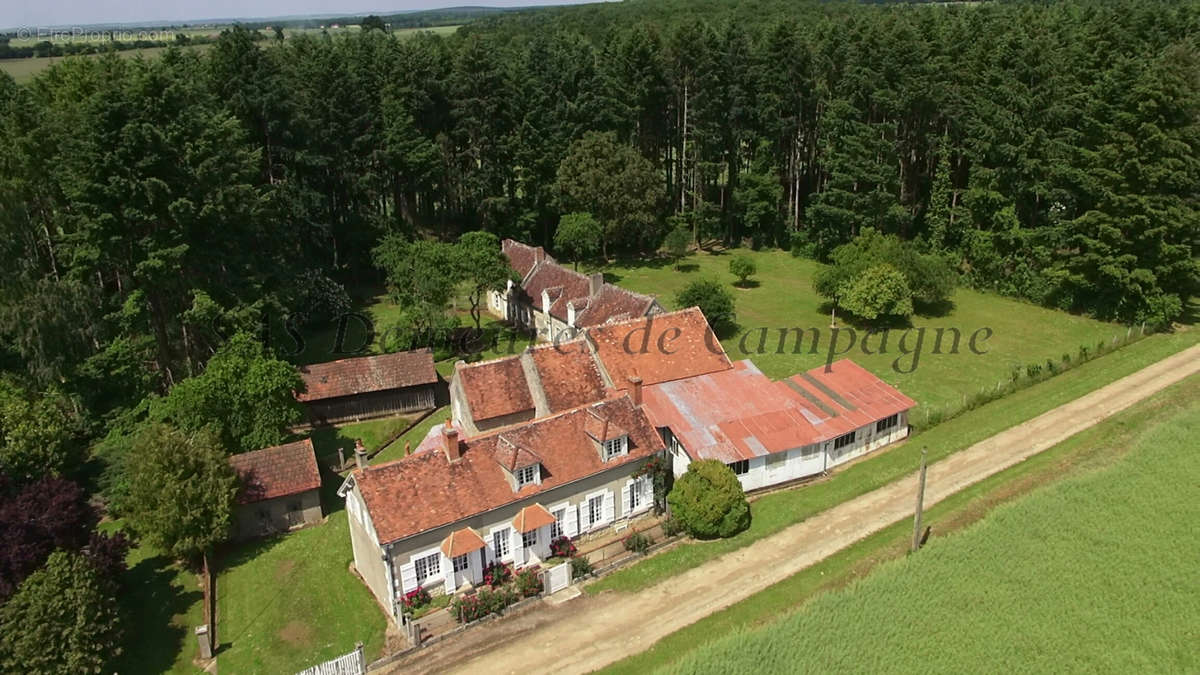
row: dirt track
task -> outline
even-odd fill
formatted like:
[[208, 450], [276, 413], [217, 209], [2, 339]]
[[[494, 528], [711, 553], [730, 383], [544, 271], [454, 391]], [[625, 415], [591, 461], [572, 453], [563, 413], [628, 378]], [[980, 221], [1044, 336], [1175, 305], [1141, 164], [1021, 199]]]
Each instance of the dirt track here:
[[[718, 558], [636, 594], [605, 593], [599, 596], [588, 596], [474, 629], [444, 644], [432, 646], [395, 665], [404, 672], [527, 673], [586, 673], [644, 650], [663, 637], [770, 586], [886, 526], [913, 515], [916, 473], [839, 505], [744, 548]], [[930, 465], [925, 502], [927, 506], [1050, 447], [1174, 383], [1200, 371], [1200, 346], [1193, 347]]]

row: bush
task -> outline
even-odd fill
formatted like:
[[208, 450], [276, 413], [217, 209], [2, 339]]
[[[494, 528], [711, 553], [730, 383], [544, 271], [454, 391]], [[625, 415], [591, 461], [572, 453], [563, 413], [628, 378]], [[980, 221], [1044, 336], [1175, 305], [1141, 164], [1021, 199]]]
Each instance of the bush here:
[[544, 588], [539, 575], [540, 566], [532, 566], [524, 569], [517, 573], [516, 578], [516, 584], [517, 592], [520, 597], [532, 597], [540, 594]]
[[552, 557], [569, 558], [574, 557], [577, 553], [577, 549], [569, 537], [565, 536], [561, 536], [551, 541], [550, 547]]
[[422, 608], [428, 605], [432, 602], [432, 598], [429, 592], [419, 585], [417, 588], [405, 594], [403, 598], [403, 605], [405, 610], [409, 612]]
[[676, 483], [667, 499], [672, 512], [686, 531], [694, 537], [704, 539], [729, 537], [746, 528], [750, 522], [750, 510], [742, 488], [737, 478], [728, 466], [716, 460], [699, 460], [691, 463], [685, 473]]
[[672, 537], [684, 530], [678, 519], [672, 517], [668, 517], [663, 521], [662, 526], [665, 536]]
[[494, 561], [486, 566], [483, 571], [483, 579], [486, 584], [494, 588], [502, 585], [510, 580], [512, 576], [512, 569], [509, 564], [498, 561]]
[[570, 563], [571, 567], [572, 579], [576, 580], [586, 576], [592, 573], [593, 568], [589, 560], [585, 557], [573, 557]]
[[711, 279], [701, 279], [690, 283], [676, 295], [676, 304], [680, 308], [698, 307], [714, 330], [718, 332], [722, 329], [733, 325], [735, 320], [734, 301], [732, 294], [718, 281]]
[[645, 554], [653, 542], [649, 536], [640, 532], [636, 532], [624, 538], [623, 542], [624, 548], [628, 551], [640, 554]]
[[452, 600], [451, 609], [456, 619], [461, 623], [470, 623], [494, 613], [499, 613], [516, 600], [515, 594], [507, 588], [493, 589], [484, 588], [472, 595], [459, 595]]
[[730, 260], [729, 265], [729, 271], [738, 278], [738, 283], [744, 285], [749, 278], [757, 273], [757, 268], [755, 263], [749, 256], [743, 255], [737, 255]]
[[793, 257], [802, 257], [812, 259], [816, 259], [818, 254], [818, 245], [810, 239], [809, 234], [807, 230], [799, 230], [791, 234], [790, 241], [790, 252]]

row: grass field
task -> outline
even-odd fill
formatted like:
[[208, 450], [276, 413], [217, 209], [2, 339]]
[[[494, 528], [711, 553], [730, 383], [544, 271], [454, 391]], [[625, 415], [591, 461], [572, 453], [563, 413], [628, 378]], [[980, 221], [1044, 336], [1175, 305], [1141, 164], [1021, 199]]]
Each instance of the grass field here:
[[695, 650], [665, 670], [679, 673], [860, 672], [1072, 671], [1079, 672], [1196, 672], [1200, 667], [1197, 628], [1200, 624], [1200, 576], [1194, 572], [1200, 549], [1194, 526], [1200, 518], [1200, 502], [1195, 497], [1195, 478], [1200, 472], [1194, 439], [1200, 430], [1200, 391], [1194, 377], [1165, 397], [1171, 413], [1164, 418], [1141, 409], [1089, 436], [1092, 442], [1108, 447], [1117, 458], [1108, 466], [1046, 487], [1014, 503], [1001, 507], [961, 534], [932, 540], [920, 554], [884, 564], [871, 575], [841, 591], [818, 596], [788, 617], [755, 629], [735, 631]]
[[[19, 59], [0, 59], [0, 71], [6, 72], [19, 83], [28, 82], [39, 72], [68, 57], [38, 57]], [[440, 27], [400, 29], [392, 32], [403, 40], [422, 31], [443, 35], [448, 35], [457, 30], [459, 26], [438, 26]], [[118, 53], [126, 57], [141, 55], [147, 58], [155, 57], [167, 47], [152, 47], [143, 49], [125, 50]], [[169, 31], [172, 35], [177, 32], [183, 32], [192, 35], [217, 35], [221, 30], [211, 29], [183, 29], [178, 31]], [[285, 29], [285, 37], [301, 33], [320, 33], [322, 29]], [[358, 26], [347, 26], [327, 31], [332, 35], [358, 31]], [[32, 39], [12, 40], [12, 47], [27, 46], [40, 41]], [[206, 49], [209, 44], [184, 46], [182, 49]], [[87, 55], [82, 58], [93, 58], [97, 55]]]
[[365, 585], [348, 570], [353, 559], [346, 513], [342, 501], [333, 493], [342, 481], [338, 476], [323, 474], [322, 502], [328, 515], [327, 522], [288, 534], [238, 545], [220, 555], [217, 597], [218, 611], [218, 669], [224, 673], [292, 673], [352, 650], [356, 642], [362, 640], [368, 660], [376, 659], [382, 650], [386, 623], [384, 615]]
[[914, 436], [906, 443], [852, 465], [827, 480], [795, 489], [766, 495], [752, 503], [752, 522], [748, 529], [731, 538], [705, 542], [688, 542], [614, 573], [584, 588], [590, 593], [609, 589], [632, 592], [643, 589], [678, 573], [741, 547], [854, 497], [871, 491], [910, 473], [918, 466], [921, 448], [927, 448], [929, 461], [935, 461], [1149, 365], [1200, 341], [1200, 335], [1195, 330], [1173, 334], [1152, 336], [1007, 397], [980, 407]]
[[[904, 356], [899, 347], [903, 329], [891, 331], [886, 353], [863, 354], [860, 341], [846, 354], [921, 404], [915, 419], [919, 423], [924, 411], [932, 408], [951, 409], [961, 404], [963, 397], [1010, 378], [1012, 365], [1059, 361], [1065, 353], [1075, 359], [1082, 344], [1094, 348], [1098, 341], [1126, 335], [1126, 328], [967, 289], [958, 289], [947, 312], [938, 316], [913, 316], [912, 328], [926, 328], [919, 361], [912, 369], [912, 355]], [[792, 257], [788, 252], [739, 250], [726, 253], [699, 252], [683, 259], [680, 272], [664, 260], [635, 261], [604, 267], [606, 278], [629, 289], [658, 296], [663, 305], [674, 308], [674, 294], [694, 279], [715, 278], [724, 282], [735, 297], [738, 332], [721, 340], [732, 359], [750, 358], [767, 376], [779, 379], [824, 364], [830, 350], [830, 316], [824, 300], [812, 291], [812, 278], [819, 266], [811, 260]], [[733, 255], [749, 255], [758, 266], [757, 283], [748, 288], [735, 288], [727, 266]], [[781, 354], [779, 348], [780, 329], [800, 328], [806, 331], [802, 353], [794, 354], [795, 339], [792, 335]], [[954, 333], [946, 330], [940, 355], [932, 353], [938, 328], [960, 330], [961, 341], [958, 355], [947, 353]], [[984, 355], [972, 354], [967, 341], [976, 330], [990, 328], [993, 336], [977, 343]], [[811, 354], [811, 330], [820, 329], [820, 350]], [[842, 332], [836, 352], [849, 347], [849, 332]], [[868, 347], [880, 352], [881, 336], [872, 337]], [[767, 329], [765, 354], [758, 350], [763, 328]], [[905, 345], [915, 352], [916, 332]]]
[[[168, 558], [147, 546], [138, 546], [130, 551], [127, 560], [128, 570], [118, 602], [127, 627], [122, 653], [114, 664], [114, 672], [134, 674], [149, 673], [200, 673], [191, 661], [198, 654], [193, 629], [203, 623], [203, 595], [197, 575], [182, 569]], [[100, 529], [111, 532], [121, 528], [121, 521], [105, 521]]]
[[[1110, 466], [1133, 447], [1140, 436], [1182, 414], [1200, 398], [1200, 380], [1193, 377], [1042, 453], [951, 496], [925, 512], [925, 522], [932, 526], [935, 540], [957, 532], [986, 516], [998, 505], [1009, 502], [1045, 485]], [[883, 562], [904, 558], [911, 535], [911, 523], [904, 520], [853, 545], [787, 579], [667, 637], [640, 654], [603, 669], [608, 675], [641, 674], [679, 661], [720, 636], [771, 624], [820, 593], [837, 590], [868, 574]]]

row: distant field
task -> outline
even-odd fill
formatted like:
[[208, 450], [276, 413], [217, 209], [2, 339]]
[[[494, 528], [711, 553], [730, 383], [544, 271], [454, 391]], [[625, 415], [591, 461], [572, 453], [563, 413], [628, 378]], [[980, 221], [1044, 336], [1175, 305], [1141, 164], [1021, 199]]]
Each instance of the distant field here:
[[[934, 408], [950, 409], [960, 405], [964, 396], [1011, 378], [1011, 366], [1060, 360], [1064, 353], [1075, 359], [1082, 344], [1094, 348], [1098, 341], [1126, 335], [1126, 328], [967, 289], [957, 290], [948, 313], [938, 316], [913, 316], [912, 327], [926, 329], [919, 362], [911, 373], [896, 372], [897, 358], [900, 370], [911, 370], [912, 356], [903, 357], [899, 344], [903, 329], [891, 331], [887, 353], [864, 354], [858, 345], [842, 356], [852, 358], [920, 403], [914, 421], [920, 424], [924, 411]], [[830, 315], [823, 307], [825, 300], [813, 291], [812, 278], [819, 264], [778, 250], [757, 252], [746, 250], [723, 254], [697, 253], [683, 260], [682, 273], [664, 261], [638, 261], [604, 267], [606, 278], [629, 289], [658, 296], [664, 305], [673, 308], [675, 292], [694, 279], [715, 278], [725, 283], [735, 298], [739, 332], [721, 341], [733, 360], [749, 358], [769, 377], [782, 378], [823, 364], [829, 353]], [[756, 287], [742, 289], [731, 286], [735, 278], [728, 271], [728, 262], [733, 254], [752, 256], [758, 268]], [[958, 354], [947, 354], [952, 333], [947, 330], [941, 354], [932, 354], [937, 328], [957, 328], [962, 335]], [[806, 331], [802, 353], [794, 354], [795, 338], [792, 332], [782, 354], [778, 353], [780, 329], [800, 328]], [[969, 352], [968, 341], [973, 332], [990, 327], [993, 336], [978, 344], [988, 352], [981, 356]], [[820, 330], [821, 347], [816, 355], [810, 352], [812, 328]], [[767, 329], [765, 354], [758, 351], [762, 327]], [[838, 352], [847, 346], [848, 334], [841, 334]], [[879, 335], [870, 341], [870, 350], [879, 351]], [[912, 352], [917, 340], [915, 332], [907, 344]]]
[[[1175, 389], [1177, 409], [1167, 419], [1145, 426], [1118, 449], [1124, 456], [1093, 472], [1053, 484], [1011, 505], [1003, 506], [959, 535], [935, 539], [918, 555], [891, 562], [846, 589], [816, 597], [794, 614], [750, 630], [737, 630], [691, 652], [666, 671], [680, 673], [907, 672], [1198, 672], [1200, 655], [1195, 648], [1200, 620], [1200, 577], [1194, 573], [1200, 546], [1194, 527], [1200, 516], [1200, 501], [1195, 500], [1195, 478], [1200, 472], [1194, 437], [1200, 430], [1200, 405], [1193, 378]], [[1127, 419], [1124, 424], [1135, 429], [1140, 421]]]
[[[0, 59], [0, 70], [9, 74], [19, 83], [29, 82], [35, 74], [68, 57], [43, 57], [22, 59]], [[440, 26], [428, 28], [399, 29], [393, 32], [397, 37], [406, 38], [421, 32], [427, 32], [444, 35], [452, 34], [460, 26]], [[123, 56], [131, 57], [140, 54], [147, 57], [154, 57], [166, 48], [156, 47], [136, 50], [126, 50], [119, 53]], [[217, 35], [221, 31], [214, 29], [185, 29], [177, 31], [170, 31], [171, 35], [180, 32], [190, 35]], [[320, 33], [323, 29], [284, 29], [285, 37], [302, 33]], [[326, 30], [332, 35], [359, 31], [358, 26], [347, 26]], [[11, 40], [12, 47], [29, 46], [40, 40], [23, 38]], [[183, 49], [204, 49], [209, 45], [192, 45]], [[96, 55], [89, 55], [84, 58], [90, 58]]]

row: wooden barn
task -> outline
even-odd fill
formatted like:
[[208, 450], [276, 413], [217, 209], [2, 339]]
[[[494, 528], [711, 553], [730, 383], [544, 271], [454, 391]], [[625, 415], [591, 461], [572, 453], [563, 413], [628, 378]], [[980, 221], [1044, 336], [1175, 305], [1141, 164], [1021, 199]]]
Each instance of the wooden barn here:
[[296, 397], [306, 408], [309, 420], [313, 425], [332, 424], [432, 409], [437, 406], [441, 383], [435, 368], [431, 350], [423, 349], [383, 355], [359, 357], [305, 366], [298, 369], [307, 389]]

